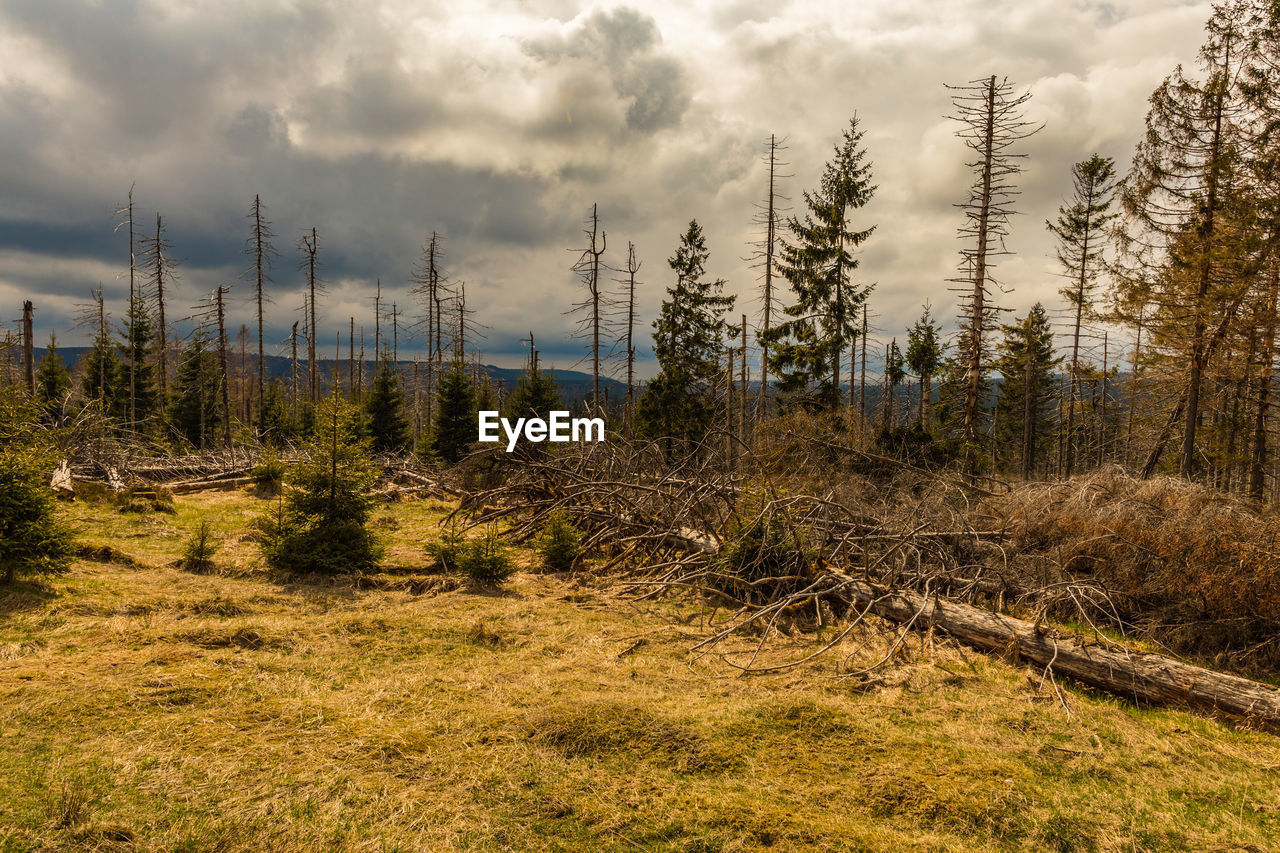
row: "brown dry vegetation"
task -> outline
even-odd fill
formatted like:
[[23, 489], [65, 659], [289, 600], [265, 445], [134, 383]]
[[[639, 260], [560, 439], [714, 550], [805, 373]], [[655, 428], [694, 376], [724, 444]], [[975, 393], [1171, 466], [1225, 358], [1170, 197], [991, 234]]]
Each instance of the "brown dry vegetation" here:
[[987, 502], [982, 509], [995, 515], [1013, 536], [1011, 558], [1031, 577], [1051, 579], [1087, 579], [1105, 591], [1128, 627], [1181, 653], [1192, 654], [1222, 664], [1232, 663], [1260, 673], [1280, 670], [1280, 515], [1208, 488], [1169, 476], [1143, 481], [1112, 470], [1066, 482], [1030, 484]]
[[[65, 510], [85, 548], [70, 574], [0, 593], [0, 850], [848, 850], [1268, 850], [1280, 835], [1280, 740], [1173, 710], [1141, 709], [1066, 686], [1070, 714], [1035, 674], [924, 635], [908, 638], [890, 666], [865, 679], [832, 679], [823, 665], [766, 678], [734, 678], [708, 658], [691, 668], [687, 649], [705, 634], [705, 612], [689, 599], [642, 605], [626, 602], [603, 585], [523, 572], [501, 593], [473, 591], [427, 572], [422, 547], [448, 506], [430, 502], [391, 503], [377, 514], [389, 544], [388, 571], [361, 584], [280, 582], [263, 573], [246, 531], [265, 503], [238, 492], [178, 496], [175, 515], [134, 514], [78, 503]], [[217, 574], [195, 575], [173, 567], [187, 535], [203, 518], [224, 538]], [[889, 648], [874, 628], [855, 647], [870, 659]], [[777, 653], [792, 656], [812, 646], [813, 636], [782, 637]]]

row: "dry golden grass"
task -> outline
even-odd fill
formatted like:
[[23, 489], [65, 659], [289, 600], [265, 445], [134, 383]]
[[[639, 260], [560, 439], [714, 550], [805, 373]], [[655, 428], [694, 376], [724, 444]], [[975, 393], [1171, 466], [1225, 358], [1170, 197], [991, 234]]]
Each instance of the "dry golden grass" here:
[[[700, 610], [690, 602], [635, 606], [599, 586], [523, 572], [501, 592], [477, 592], [432, 581], [421, 549], [446, 507], [424, 502], [393, 503], [377, 514], [389, 543], [388, 570], [374, 586], [274, 581], [261, 571], [246, 526], [266, 503], [236, 492], [179, 496], [176, 515], [123, 514], [80, 504], [65, 509], [89, 549], [68, 575], [0, 593], [0, 850], [770, 850], [1266, 850], [1280, 847], [1280, 740], [1175, 711], [1139, 709], [1067, 688], [1071, 717], [1018, 668], [920, 636], [906, 642], [892, 668], [868, 682], [830, 680], [821, 668], [762, 678], [735, 678], [713, 666], [689, 667], [687, 649], [702, 633]], [[224, 538], [217, 574], [193, 575], [172, 567], [187, 534], [203, 518]], [[812, 641], [797, 636], [790, 653]]]

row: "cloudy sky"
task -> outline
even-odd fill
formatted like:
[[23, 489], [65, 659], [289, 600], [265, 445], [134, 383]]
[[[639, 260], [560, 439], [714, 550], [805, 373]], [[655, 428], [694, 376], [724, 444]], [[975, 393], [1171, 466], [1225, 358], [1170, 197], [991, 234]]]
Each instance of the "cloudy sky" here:
[[[672, 277], [665, 261], [690, 217], [706, 228], [713, 273], [755, 314], [757, 283], [749, 262], [754, 207], [765, 195], [764, 142], [772, 132], [788, 139], [786, 193], [796, 199], [813, 183], [850, 116], [859, 115], [880, 191], [860, 216], [878, 228], [862, 252], [862, 275], [877, 285], [870, 305], [881, 337], [901, 335], [926, 301], [953, 327], [958, 210], [969, 180], [944, 86], [995, 73], [1033, 92], [1026, 110], [1046, 129], [1027, 142], [1023, 194], [999, 277], [1012, 291], [1000, 300], [1013, 310], [1056, 299], [1052, 245], [1043, 226], [1069, 189], [1069, 165], [1097, 151], [1127, 166], [1152, 88], [1179, 63], [1193, 64], [1209, 4], [1176, 0], [848, 0], [690, 0], [601, 4], [568, 0], [196, 0], [0, 0], [0, 304], [12, 319], [26, 297], [35, 301], [38, 344], [54, 329], [66, 343], [84, 343], [71, 328], [76, 307], [101, 282], [111, 310], [121, 314], [127, 295], [127, 239], [112, 230], [112, 214], [133, 184], [140, 222], [163, 213], [183, 268], [170, 316], [180, 316], [214, 286], [234, 282], [243, 268], [248, 206], [260, 192], [279, 237], [269, 341], [283, 341], [301, 303], [295, 244], [304, 228], [318, 228], [329, 291], [321, 307], [323, 341], [353, 316], [372, 329], [372, 281], [380, 276], [388, 302], [409, 303], [408, 279], [427, 233], [445, 234], [449, 275], [467, 283], [468, 303], [489, 328], [482, 349], [489, 362], [514, 366], [529, 330], [550, 362], [568, 368], [582, 351], [561, 311], [579, 295], [570, 267], [583, 243], [582, 218], [598, 202], [611, 262], [621, 264], [630, 239], [643, 263], [639, 304], [645, 335]], [[236, 321], [249, 321], [248, 287], [236, 287]]]

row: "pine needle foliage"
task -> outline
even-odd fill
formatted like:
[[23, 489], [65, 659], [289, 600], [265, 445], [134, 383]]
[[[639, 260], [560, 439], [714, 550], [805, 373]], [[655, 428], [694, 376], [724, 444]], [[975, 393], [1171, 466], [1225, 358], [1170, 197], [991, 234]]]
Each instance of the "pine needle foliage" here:
[[35, 428], [40, 413], [28, 401], [19, 397], [14, 388], [0, 390], [0, 582], [10, 584], [20, 577], [64, 570], [72, 557], [72, 543], [70, 534], [57, 517], [53, 496], [46, 479], [53, 462], [45, 437], [46, 431]]
[[266, 521], [266, 541], [263, 551], [266, 562], [273, 568], [292, 573], [338, 574], [371, 571], [380, 561], [383, 550], [368, 525], [373, 499], [370, 492], [377, 478], [367, 442], [359, 439], [357, 410], [334, 392], [317, 407], [314, 433], [305, 447], [305, 460], [292, 467], [288, 478], [293, 487], [282, 499], [282, 504]]
[[582, 534], [573, 524], [568, 513], [563, 510], [557, 510], [549, 515], [547, 522], [537, 542], [538, 552], [543, 568], [555, 572], [566, 572], [572, 569], [582, 553]]

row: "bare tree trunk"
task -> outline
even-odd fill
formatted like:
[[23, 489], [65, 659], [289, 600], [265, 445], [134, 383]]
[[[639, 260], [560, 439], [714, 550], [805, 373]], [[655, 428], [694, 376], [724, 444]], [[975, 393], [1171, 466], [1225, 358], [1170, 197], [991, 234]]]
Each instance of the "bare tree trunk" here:
[[1024, 379], [1024, 402], [1022, 440], [1022, 477], [1025, 482], [1033, 477], [1035, 442], [1034, 430], [1035, 422], [1035, 400], [1038, 390], [1033, 385], [1034, 374], [1033, 367], [1032, 313], [1028, 312], [1026, 320], [1026, 343]]
[[[771, 327], [773, 303], [773, 289], [772, 280], [774, 261], [777, 216], [775, 183], [776, 177], [778, 144], [776, 135], [771, 134], [769, 145], [769, 185], [765, 219], [766, 231], [764, 246], [764, 272], [762, 325], [761, 334], [767, 334]], [[768, 412], [768, 363], [769, 349], [767, 341], [761, 341], [761, 386], [759, 398], [760, 402], [761, 418]]]
[[867, 357], [868, 309], [865, 300], [863, 306], [863, 317], [861, 335], [860, 383], [859, 392], [859, 420], [862, 444], [866, 446], [867, 421], [866, 416], [866, 371]]
[[159, 389], [161, 420], [165, 419], [165, 408], [167, 401], [167, 388], [168, 366], [167, 352], [169, 343], [165, 309], [166, 304], [165, 287], [165, 277], [167, 270], [167, 260], [164, 253], [162, 216], [157, 212], [156, 223], [154, 270], [158, 316], [157, 320]]
[[303, 241], [307, 256], [308, 286], [309, 297], [308, 304], [308, 372], [310, 401], [313, 405], [319, 402], [319, 378], [316, 362], [317, 319], [316, 314], [317, 268], [318, 243], [316, 229], [312, 227], [309, 240], [304, 236]]
[[34, 395], [35, 389], [35, 377], [33, 331], [33, 303], [28, 300], [23, 302], [22, 329], [22, 340], [24, 380], [29, 394]]
[[[299, 388], [298, 375], [298, 322], [296, 321], [292, 324], [291, 335], [291, 415], [296, 417]], [[224, 382], [226, 373], [224, 369]]]
[[748, 386], [747, 347], [747, 317], [745, 312], [742, 316], [742, 326], [739, 363], [741, 391], [740, 397], [739, 440], [745, 443], [747, 436], [747, 408]]
[[1108, 404], [1109, 334], [1104, 331], [1103, 364], [1101, 383], [1101, 389], [1099, 427], [1099, 446], [1098, 463], [1100, 467], [1105, 463], [1107, 454], [1108, 438], [1107, 412]]
[[[227, 346], [227, 338], [225, 322], [224, 296], [227, 290], [226, 286], [219, 286], [216, 291], [216, 306], [218, 326], [218, 343], [221, 397], [221, 413], [223, 428], [223, 443], [226, 448], [232, 447], [232, 440], [228, 384], [229, 380]], [[294, 328], [295, 375], [295, 397], [296, 394], [296, 322]]]
[[1254, 431], [1253, 452], [1249, 483], [1249, 497], [1259, 501], [1263, 500], [1265, 488], [1265, 471], [1268, 452], [1266, 436], [1266, 429], [1272, 380], [1277, 312], [1277, 294], [1280, 289], [1280, 261], [1273, 260], [1271, 264], [1265, 339], [1263, 343], [1263, 354], [1259, 380], [1259, 389]]
[[628, 433], [630, 432], [634, 418], [634, 368], [635, 352], [633, 340], [635, 319], [635, 295], [636, 275], [640, 268], [640, 263], [636, 260], [634, 243], [628, 242], [627, 274], [628, 297], [626, 336], [626, 355], [627, 359], [626, 374], [627, 389], [626, 396], [626, 421]]
[[1126, 384], [1127, 390], [1128, 404], [1127, 423], [1125, 445], [1125, 465], [1130, 464], [1132, 457], [1132, 446], [1134, 419], [1138, 386], [1138, 374], [1140, 359], [1141, 338], [1143, 327], [1143, 316], [1140, 312], [1137, 322], [1135, 347], [1132, 361], [1131, 376]]
[[987, 84], [987, 98], [981, 170], [981, 187], [977, 220], [977, 248], [974, 258], [969, 327], [969, 351], [967, 358], [964, 416], [962, 436], [965, 443], [966, 469], [975, 474], [977, 465], [975, 447], [981, 377], [982, 336], [985, 319], [985, 283], [988, 247], [995, 139], [995, 115], [996, 77], [992, 75]]

